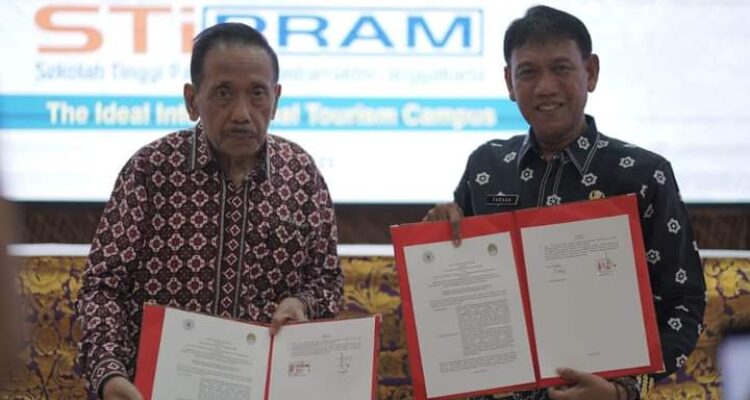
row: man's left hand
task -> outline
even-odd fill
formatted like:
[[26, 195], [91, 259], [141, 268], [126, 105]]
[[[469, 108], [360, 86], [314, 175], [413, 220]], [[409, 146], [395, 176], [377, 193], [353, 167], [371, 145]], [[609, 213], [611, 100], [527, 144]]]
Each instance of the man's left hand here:
[[271, 335], [275, 335], [280, 330], [282, 325], [291, 322], [303, 322], [308, 320], [305, 311], [305, 306], [299, 298], [289, 297], [282, 300], [279, 304], [272, 318], [270, 330]]
[[557, 371], [560, 377], [570, 382], [570, 386], [559, 388], [552, 388], [548, 389], [550, 398], [554, 400], [605, 400], [609, 399], [614, 400], [618, 400], [618, 392], [619, 388], [613, 383], [599, 376], [579, 371], [569, 368], [559, 368]]

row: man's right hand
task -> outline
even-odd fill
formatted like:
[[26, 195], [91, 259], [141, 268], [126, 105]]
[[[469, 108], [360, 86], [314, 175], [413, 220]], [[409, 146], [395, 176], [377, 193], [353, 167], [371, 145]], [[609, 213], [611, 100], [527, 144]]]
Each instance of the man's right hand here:
[[460, 222], [464, 215], [462, 210], [456, 203], [452, 202], [448, 203], [439, 204], [432, 208], [423, 219], [423, 221], [436, 221], [449, 220], [451, 224], [452, 238], [454, 246], [458, 247], [461, 243]]
[[120, 376], [116, 376], [107, 380], [104, 384], [102, 392], [102, 400], [143, 400], [143, 398], [133, 383], [132, 383], [124, 377]]

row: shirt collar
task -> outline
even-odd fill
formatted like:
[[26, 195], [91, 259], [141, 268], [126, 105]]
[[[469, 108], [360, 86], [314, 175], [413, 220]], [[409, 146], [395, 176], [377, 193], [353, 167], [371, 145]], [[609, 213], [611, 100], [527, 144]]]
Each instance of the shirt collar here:
[[[594, 118], [586, 114], [586, 128], [581, 135], [572, 142], [562, 151], [563, 157], [569, 159], [575, 166], [582, 176], [586, 173], [597, 148], [600, 135], [596, 127]], [[527, 157], [536, 156], [540, 156], [539, 146], [536, 140], [532, 129], [530, 128], [520, 147], [517, 167], [520, 171], [528, 162]]]
[[210, 149], [208, 141], [202, 130], [202, 126], [199, 122], [195, 127], [191, 129], [191, 160], [190, 167], [192, 171], [197, 168], [204, 169], [210, 162], [215, 161], [213, 153]]
[[[191, 171], [197, 168], [203, 169], [211, 163], [217, 162], [215, 155], [202, 129], [202, 126], [199, 122], [191, 131], [192, 136], [191, 140], [192, 144], [191, 149], [191, 161], [190, 165]], [[264, 161], [257, 164], [251, 174], [257, 174], [263, 176], [269, 181], [272, 169], [271, 157], [275, 151], [276, 144], [276, 140], [273, 136], [269, 134], [260, 150], [259, 159]]]

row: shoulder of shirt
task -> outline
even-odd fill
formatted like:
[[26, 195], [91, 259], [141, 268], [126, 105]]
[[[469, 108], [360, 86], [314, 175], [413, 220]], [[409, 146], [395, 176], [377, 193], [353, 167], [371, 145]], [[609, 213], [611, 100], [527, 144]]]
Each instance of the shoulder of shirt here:
[[494, 156], [511, 153], [512, 152], [518, 152], [523, 144], [528, 135], [524, 134], [522, 135], [518, 135], [505, 139], [493, 139], [484, 143], [478, 147], [471, 153], [470, 158], [473, 158], [485, 156]]
[[269, 147], [272, 149], [273, 153], [280, 155], [284, 158], [295, 157], [304, 166], [314, 165], [314, 161], [312, 157], [302, 146], [291, 140], [272, 134], [268, 134], [267, 142]]
[[639, 164], [649, 166], [654, 169], [661, 165], [669, 162], [666, 158], [659, 154], [649, 150], [619, 139], [605, 135], [600, 132], [598, 141], [607, 143], [607, 147], [601, 147], [597, 149], [601, 156], [617, 158], [629, 157], [638, 160]]
[[[145, 145], [135, 152], [127, 164], [134, 166], [136, 170], [147, 170], [159, 167], [166, 162], [171, 162], [166, 159], [174, 153], [180, 153], [182, 162], [187, 162], [190, 158], [190, 152], [192, 148], [193, 129], [186, 129], [170, 133], [155, 140]], [[160, 153], [165, 157], [152, 157], [156, 153]]]

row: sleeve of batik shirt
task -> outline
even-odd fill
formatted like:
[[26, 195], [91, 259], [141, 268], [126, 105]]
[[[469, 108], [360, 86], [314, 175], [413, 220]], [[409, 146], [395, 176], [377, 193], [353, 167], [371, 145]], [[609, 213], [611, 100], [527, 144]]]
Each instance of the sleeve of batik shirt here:
[[648, 182], [641, 187], [639, 206], [646, 253], [659, 328], [666, 372], [652, 376], [657, 380], [681, 368], [694, 348], [701, 331], [705, 305], [705, 284], [702, 265], [693, 235], [686, 208], [681, 199], [676, 181], [669, 163], [665, 160], [653, 172]]
[[305, 305], [310, 319], [323, 318], [332, 318], [339, 312], [343, 299], [343, 275], [341, 271], [337, 254], [337, 231], [336, 220], [332, 202], [325, 182], [319, 171], [312, 165], [312, 174], [316, 177], [312, 186], [313, 210], [309, 217], [313, 232], [309, 242], [311, 258], [311, 262], [303, 269], [302, 291], [297, 296]]
[[128, 378], [133, 376], [134, 361], [136, 346], [131, 340], [129, 318], [125, 304], [132, 288], [131, 276], [136, 263], [144, 216], [146, 193], [145, 188], [138, 180], [132, 169], [132, 160], [118, 176], [112, 195], [106, 206], [95, 235], [82, 279], [82, 285], [78, 297], [77, 309], [82, 329], [82, 336], [79, 345], [79, 361], [82, 366], [87, 385], [93, 392], [100, 393], [102, 383], [111, 376], [119, 375]]

